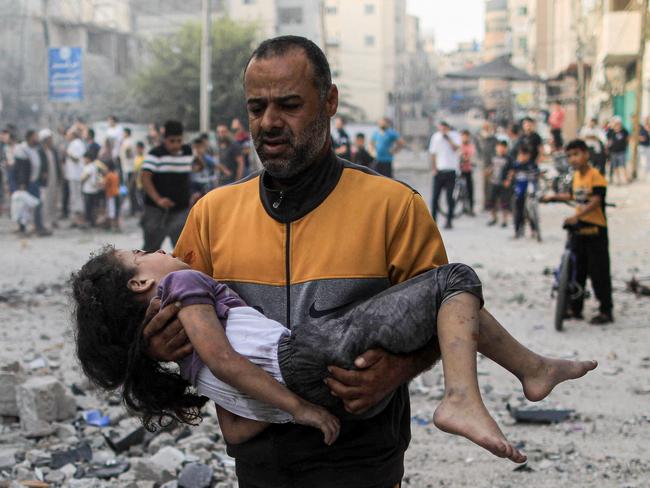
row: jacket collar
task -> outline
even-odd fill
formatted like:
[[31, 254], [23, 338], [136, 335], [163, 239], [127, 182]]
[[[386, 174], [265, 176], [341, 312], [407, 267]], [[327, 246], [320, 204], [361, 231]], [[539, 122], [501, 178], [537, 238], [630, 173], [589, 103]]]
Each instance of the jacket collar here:
[[267, 213], [274, 219], [282, 223], [287, 223], [295, 221], [303, 217], [315, 209], [326, 199], [336, 186], [342, 173], [343, 167], [342, 161], [330, 149], [321, 160], [315, 163], [305, 171], [291, 180], [283, 190], [273, 189], [273, 177], [264, 170], [260, 178], [260, 198]]

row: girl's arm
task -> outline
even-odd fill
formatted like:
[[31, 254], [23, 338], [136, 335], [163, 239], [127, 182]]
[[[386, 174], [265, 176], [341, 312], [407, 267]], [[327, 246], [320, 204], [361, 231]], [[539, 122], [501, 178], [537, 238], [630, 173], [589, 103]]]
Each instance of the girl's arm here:
[[297, 423], [321, 429], [328, 445], [334, 442], [338, 435], [340, 424], [337, 418], [333, 416], [325, 409], [305, 401], [233, 349], [217, 316], [213, 305], [195, 304], [182, 308], [178, 316], [190, 341], [201, 359], [214, 375], [221, 380], [258, 400], [272, 405], [291, 414]]
[[248, 441], [266, 429], [270, 424], [268, 423], [245, 418], [236, 415], [215, 404], [219, 423], [222, 433], [226, 441], [230, 444], [239, 444]]

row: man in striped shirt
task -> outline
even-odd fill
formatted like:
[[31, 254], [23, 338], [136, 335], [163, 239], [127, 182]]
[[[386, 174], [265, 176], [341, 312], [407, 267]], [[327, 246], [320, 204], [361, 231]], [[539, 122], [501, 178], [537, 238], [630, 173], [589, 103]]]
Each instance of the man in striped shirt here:
[[141, 223], [143, 229], [144, 239], [143, 250], [148, 251], [154, 251], [160, 248], [168, 235], [174, 247], [183, 228], [188, 212], [191, 194], [190, 187], [190, 179], [193, 158], [192, 151], [189, 145], [183, 144], [183, 126], [181, 122], [171, 120], [165, 123], [163, 143], [151, 149], [146, 157], [142, 166], [142, 182], [145, 194], [145, 208]]

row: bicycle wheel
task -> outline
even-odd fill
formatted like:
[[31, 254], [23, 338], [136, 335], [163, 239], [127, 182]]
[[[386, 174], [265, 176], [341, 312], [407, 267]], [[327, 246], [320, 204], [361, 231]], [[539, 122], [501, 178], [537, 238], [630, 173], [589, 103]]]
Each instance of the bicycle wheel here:
[[569, 292], [569, 283], [571, 267], [571, 254], [568, 250], [563, 253], [558, 271], [556, 295], [555, 322], [555, 328], [558, 332], [563, 330], [563, 322], [567, 311]]

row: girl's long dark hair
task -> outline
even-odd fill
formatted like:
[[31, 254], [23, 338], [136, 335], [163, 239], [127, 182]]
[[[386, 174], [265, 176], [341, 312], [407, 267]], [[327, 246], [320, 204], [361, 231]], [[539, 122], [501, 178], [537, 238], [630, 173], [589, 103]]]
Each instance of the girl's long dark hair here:
[[150, 431], [175, 421], [196, 425], [201, 420], [200, 409], [208, 399], [194, 394], [189, 390], [190, 384], [178, 374], [145, 354], [146, 344], [142, 336], [143, 322], [148, 304], [138, 299], [128, 287], [128, 282], [135, 274], [135, 269], [129, 269], [117, 258], [114, 247], [107, 246], [92, 257], [71, 279], [74, 307], [76, 352], [84, 372], [92, 382], [107, 390], [121, 389], [123, 402], [130, 412], [141, 417], [145, 427]]

